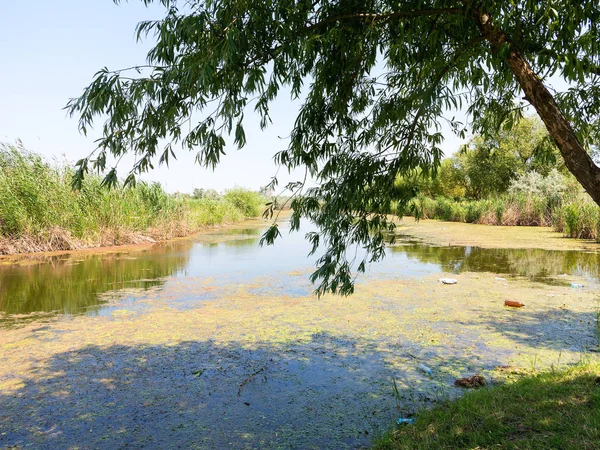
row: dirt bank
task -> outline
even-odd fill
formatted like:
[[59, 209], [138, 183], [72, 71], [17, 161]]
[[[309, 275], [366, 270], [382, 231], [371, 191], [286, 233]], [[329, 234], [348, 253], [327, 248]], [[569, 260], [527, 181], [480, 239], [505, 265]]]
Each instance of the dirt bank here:
[[[220, 234], [225, 230], [236, 230], [242, 228], [259, 228], [265, 226], [265, 221], [261, 218], [251, 218], [235, 223], [231, 223], [207, 227], [185, 233], [169, 235], [161, 239], [155, 235], [157, 239], [146, 237], [138, 237], [133, 243], [120, 245], [107, 245], [95, 246], [90, 243], [88, 247], [83, 243], [70, 249], [49, 251], [21, 252], [15, 252], [8, 254], [0, 254], [0, 265], [11, 264], [19, 264], [23, 265], [36, 264], [45, 262], [50, 258], [63, 255], [72, 255], [76, 257], [80, 255], [117, 253], [143, 251], [157, 245], [188, 239], [193, 239], [199, 242], [205, 242], [209, 243], [217, 240], [222, 241], [227, 240], [228, 237]], [[228, 238], [233, 239], [237, 239], [233, 234]], [[282, 220], [285, 220], [286, 215], [282, 215]]]

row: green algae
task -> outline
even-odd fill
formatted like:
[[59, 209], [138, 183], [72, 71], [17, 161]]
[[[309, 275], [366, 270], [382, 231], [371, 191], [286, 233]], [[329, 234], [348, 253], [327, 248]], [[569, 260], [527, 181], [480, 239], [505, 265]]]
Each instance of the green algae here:
[[[101, 317], [81, 316], [53, 322], [44, 330], [33, 324], [12, 330], [0, 330], [3, 344], [0, 369], [2, 412], [0, 426], [11, 440], [0, 443], [18, 444], [27, 438], [42, 448], [61, 447], [83, 440], [95, 448], [111, 448], [124, 441], [168, 446], [156, 429], [183, 445], [193, 442], [201, 448], [221, 448], [233, 442], [244, 447], [325, 448], [367, 445], [371, 435], [397, 413], [391, 380], [398, 382], [403, 412], [461, 393], [452, 384], [456, 377], [478, 372], [491, 379], [501, 379], [495, 369], [497, 365], [546, 366], [576, 362], [584, 351], [595, 346], [593, 332], [597, 298], [594, 292], [533, 283], [523, 280], [496, 281], [494, 274], [461, 274], [456, 286], [444, 286], [433, 277], [361, 282], [354, 297], [345, 298], [326, 296], [322, 298], [258, 295], [242, 285], [221, 286], [217, 299], [183, 311], [170, 306], [174, 297], [192, 295], [203, 286], [183, 282], [175, 291], [151, 290], [153, 308], [142, 314], [116, 314]], [[521, 310], [509, 310], [502, 306], [508, 292], [527, 305]], [[432, 377], [418, 372], [420, 362], [432, 367]], [[52, 424], [60, 433], [48, 433], [47, 411], [52, 411]], [[93, 431], [108, 426], [108, 434], [86, 433], [88, 425]], [[27, 422], [30, 432], [21, 428]]]
[[424, 220], [416, 221], [410, 217], [406, 217], [398, 221], [396, 232], [400, 235], [406, 235], [416, 238], [433, 245], [468, 246], [474, 246], [486, 248], [521, 249], [570, 250], [600, 252], [600, 243], [590, 240], [568, 238], [548, 227], [528, 226], [494, 226], [454, 222], [447, 222], [436, 220]]
[[[402, 270], [371, 274], [360, 280], [353, 297], [311, 296], [306, 267], [277, 273], [230, 279], [187, 273], [178, 277], [162, 277], [162, 283], [146, 287], [132, 286], [97, 294], [107, 314], [51, 316], [41, 321], [23, 322], [21, 327], [0, 329], [0, 447], [32, 445], [37, 448], [116, 448], [124, 446], [163, 448], [359, 448], [369, 445], [371, 437], [397, 417], [463, 393], [452, 384], [457, 377], [482, 373], [493, 385], [524, 371], [574, 363], [585, 357], [596, 358], [598, 339], [595, 334], [599, 297], [593, 289], [571, 289], [568, 282], [588, 283], [575, 275], [560, 277], [562, 284], [541, 283], [517, 275], [503, 279], [493, 272], [433, 273], [419, 276], [406, 275]], [[120, 264], [137, 263], [144, 258], [143, 253], [118, 259]], [[504, 308], [505, 299], [516, 299], [526, 305], [520, 309]], [[457, 278], [458, 284], [450, 286], [437, 282], [442, 275]], [[419, 363], [432, 368], [432, 376], [418, 371]], [[146, 279], [146, 275], [137, 274], [136, 280]], [[243, 242], [247, 238], [226, 240]]]

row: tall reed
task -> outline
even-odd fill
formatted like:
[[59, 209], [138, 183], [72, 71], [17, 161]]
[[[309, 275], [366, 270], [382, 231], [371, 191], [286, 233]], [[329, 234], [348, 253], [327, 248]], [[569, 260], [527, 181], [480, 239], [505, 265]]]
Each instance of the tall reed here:
[[600, 209], [587, 194], [582, 194], [557, 200], [556, 198], [537, 195], [511, 194], [509, 193], [496, 198], [480, 200], [466, 200], [458, 201], [442, 197], [432, 198], [420, 196], [415, 202], [423, 218], [491, 225], [520, 226], [550, 226], [570, 237], [600, 240]]
[[225, 194], [224, 198], [195, 200], [173, 196], [166, 193], [158, 183], [139, 183], [133, 187], [109, 189], [102, 185], [101, 177], [92, 175], [86, 178], [81, 189], [76, 191], [71, 188], [72, 170], [68, 165], [50, 164], [34, 153], [28, 151], [17, 145], [0, 144], [0, 254], [29, 251], [58, 250], [149, 241], [184, 235], [205, 226], [238, 221], [246, 217], [260, 215], [261, 205], [266, 201], [257, 193], [237, 188]]

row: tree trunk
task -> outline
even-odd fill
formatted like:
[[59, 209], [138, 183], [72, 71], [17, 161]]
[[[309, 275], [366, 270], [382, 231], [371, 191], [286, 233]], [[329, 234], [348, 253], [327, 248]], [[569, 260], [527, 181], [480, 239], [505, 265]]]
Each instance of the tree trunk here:
[[[506, 62], [525, 94], [526, 98], [536, 110], [556, 144], [564, 159], [566, 166], [598, 205], [600, 205], [600, 169], [587, 153], [579, 141], [569, 122], [565, 117], [556, 103], [552, 95], [532, 69], [529, 63], [519, 51], [511, 47], [509, 54], [506, 58]], [[482, 13], [476, 13], [478, 26], [483, 36], [491, 45], [492, 51], [497, 52], [504, 43], [508, 41], [507, 36], [504, 32], [493, 25], [489, 16]]]

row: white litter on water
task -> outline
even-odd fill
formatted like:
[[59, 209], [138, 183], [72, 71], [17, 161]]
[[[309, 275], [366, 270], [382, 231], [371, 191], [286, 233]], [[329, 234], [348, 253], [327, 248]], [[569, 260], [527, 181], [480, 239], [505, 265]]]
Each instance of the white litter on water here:
[[430, 375], [432, 375], [432, 369], [427, 366], [423, 364], [420, 364], [416, 367], [421, 371]]
[[457, 282], [457, 280], [456, 279], [448, 278], [440, 278], [439, 281], [444, 284], [456, 284]]

